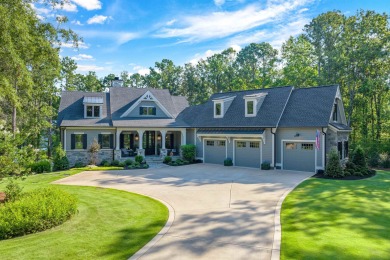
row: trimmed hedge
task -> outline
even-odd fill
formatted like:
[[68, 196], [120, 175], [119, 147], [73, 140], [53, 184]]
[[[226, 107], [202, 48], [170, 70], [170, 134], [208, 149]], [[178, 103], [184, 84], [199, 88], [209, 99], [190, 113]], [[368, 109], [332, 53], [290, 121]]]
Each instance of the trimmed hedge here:
[[191, 144], [187, 145], [182, 145], [181, 147], [182, 155], [183, 159], [189, 161], [191, 163], [193, 163], [195, 161], [196, 153], [196, 146]]
[[72, 195], [56, 187], [46, 187], [48, 188], [39, 189], [25, 194], [19, 199], [13, 202], [9, 202], [0, 207], [0, 240], [7, 239], [28, 234], [42, 231], [59, 225], [70, 219], [77, 212], [77, 200], [74, 195]]
[[31, 169], [32, 172], [37, 173], [51, 172], [51, 162], [48, 160], [41, 160], [39, 161], [34, 163], [30, 165]]
[[226, 158], [224, 161], [224, 166], [233, 166], [233, 162], [231, 158]]

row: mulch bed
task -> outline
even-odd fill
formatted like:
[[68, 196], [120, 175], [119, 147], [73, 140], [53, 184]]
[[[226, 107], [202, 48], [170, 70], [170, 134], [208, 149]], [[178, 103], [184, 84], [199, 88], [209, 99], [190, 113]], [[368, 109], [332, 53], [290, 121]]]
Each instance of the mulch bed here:
[[318, 173], [312, 176], [312, 177], [316, 178], [327, 179], [344, 180], [360, 180], [370, 178], [376, 175], [376, 173], [374, 174], [363, 176], [347, 176], [340, 178], [333, 178], [329, 176], [326, 176], [322, 173]]
[[0, 192], [0, 203], [4, 203], [5, 201], [6, 196], [4, 192]]

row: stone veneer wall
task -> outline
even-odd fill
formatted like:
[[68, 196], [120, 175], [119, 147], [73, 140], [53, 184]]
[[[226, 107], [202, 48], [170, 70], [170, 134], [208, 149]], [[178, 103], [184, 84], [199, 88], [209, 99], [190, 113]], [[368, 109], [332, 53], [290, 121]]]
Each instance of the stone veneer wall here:
[[[347, 132], [336, 132], [329, 129], [327, 132], [326, 139], [326, 154], [328, 154], [331, 150], [333, 148], [337, 150], [338, 145], [337, 147], [339, 141], [343, 142], [348, 140], [349, 133]], [[328, 158], [327, 157], [326, 155], [326, 161]]]
[[[87, 151], [73, 150], [68, 150], [66, 153], [71, 167], [75, 165], [76, 162], [81, 162], [86, 165], [89, 164], [90, 159], [90, 155]], [[99, 150], [97, 157], [97, 164], [100, 164], [102, 160], [106, 160], [110, 162], [112, 161], [113, 155], [113, 150], [109, 149]]]

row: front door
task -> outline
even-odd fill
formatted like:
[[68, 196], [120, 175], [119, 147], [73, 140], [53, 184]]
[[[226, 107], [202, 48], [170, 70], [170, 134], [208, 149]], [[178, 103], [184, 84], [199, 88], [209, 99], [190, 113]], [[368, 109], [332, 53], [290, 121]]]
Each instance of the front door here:
[[155, 131], [145, 131], [143, 138], [143, 146], [145, 150], [145, 155], [155, 155]]

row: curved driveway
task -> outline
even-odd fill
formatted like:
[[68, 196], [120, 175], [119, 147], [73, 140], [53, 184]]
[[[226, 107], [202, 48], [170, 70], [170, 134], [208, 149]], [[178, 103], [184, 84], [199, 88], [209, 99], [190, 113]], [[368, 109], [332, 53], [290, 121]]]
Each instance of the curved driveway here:
[[85, 172], [54, 182], [59, 184], [93, 186], [97, 186], [124, 190], [147, 195], [163, 200], [173, 207], [175, 214], [175, 218], [172, 225], [166, 234], [151, 247], [140, 259], [265, 259], [278, 258], [279, 254], [278, 248], [274, 246], [275, 217], [279, 218], [277, 208], [278, 202], [288, 191], [313, 173], [281, 171], [261, 171], [256, 169], [233, 167], [227, 167], [209, 164], [199, 164], [179, 167], [165, 167], [157, 169], [122, 171], [107, 171]]

